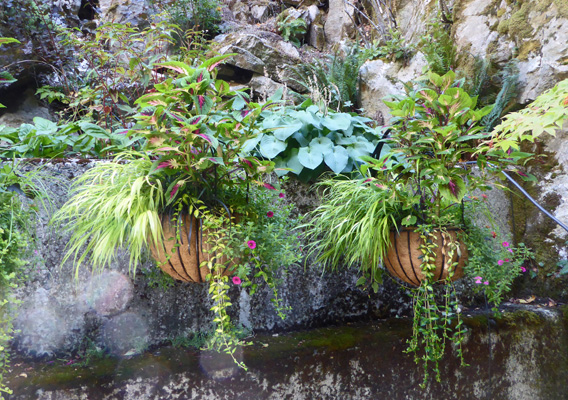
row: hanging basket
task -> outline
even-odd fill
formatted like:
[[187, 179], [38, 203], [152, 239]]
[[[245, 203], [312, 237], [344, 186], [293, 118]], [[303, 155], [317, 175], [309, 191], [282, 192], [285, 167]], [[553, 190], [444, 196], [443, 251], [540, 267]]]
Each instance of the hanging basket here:
[[[406, 228], [397, 232], [390, 232], [390, 245], [385, 258], [385, 265], [390, 274], [414, 286], [419, 286], [422, 281], [425, 277], [421, 269], [422, 257], [422, 252], [418, 249], [422, 241], [420, 234], [411, 229]], [[448, 277], [450, 266], [455, 262], [459, 262], [452, 277], [452, 282], [463, 276], [463, 268], [468, 256], [467, 248], [464, 242], [458, 239], [458, 233], [462, 231], [457, 228], [449, 228], [443, 234], [439, 231], [433, 232], [437, 243], [435, 264], [436, 268], [434, 276], [436, 282], [446, 279]], [[449, 258], [450, 248], [449, 243], [458, 241], [459, 245], [459, 251], [455, 251], [451, 261]]]
[[[209, 268], [200, 266], [203, 261], [208, 261], [212, 255], [208, 252], [210, 246], [207, 242], [208, 232], [202, 228], [200, 219], [184, 216], [182, 222], [175, 218], [173, 219], [166, 216], [161, 216], [163, 235], [163, 248], [157, 249], [152, 245], [150, 249], [153, 257], [157, 262], [159, 267], [166, 273], [175, 279], [181, 281], [198, 283], [205, 282], [207, 276], [210, 272]], [[233, 270], [227, 267], [222, 271], [221, 276], [231, 275]], [[216, 262], [227, 265], [227, 261], [224, 257]], [[179, 229], [179, 238], [176, 237]]]

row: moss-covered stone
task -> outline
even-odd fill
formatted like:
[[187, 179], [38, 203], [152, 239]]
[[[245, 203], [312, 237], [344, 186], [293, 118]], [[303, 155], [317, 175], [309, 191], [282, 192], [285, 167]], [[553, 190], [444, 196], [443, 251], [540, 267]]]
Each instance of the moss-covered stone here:
[[541, 48], [541, 44], [539, 41], [535, 40], [531, 40], [531, 41], [524, 42], [521, 44], [517, 58], [522, 61], [527, 60], [530, 54], [535, 51]]

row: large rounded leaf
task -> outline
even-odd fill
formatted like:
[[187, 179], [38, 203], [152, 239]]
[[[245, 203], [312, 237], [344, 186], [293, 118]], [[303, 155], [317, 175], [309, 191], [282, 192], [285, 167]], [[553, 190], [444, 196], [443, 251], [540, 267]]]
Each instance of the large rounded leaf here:
[[312, 149], [311, 147], [303, 147], [299, 149], [298, 156], [299, 161], [303, 166], [312, 170], [316, 168], [322, 163], [323, 159], [323, 155], [320, 151]]
[[332, 151], [324, 155], [324, 160], [326, 164], [331, 170], [337, 174], [342, 172], [348, 164], [349, 156], [347, 150], [343, 147], [339, 146], [335, 146]]
[[333, 151], [334, 144], [333, 143], [329, 138], [325, 137], [319, 137], [314, 139], [310, 142], [309, 146], [312, 150], [313, 151], [319, 152], [325, 155]]
[[333, 114], [331, 113], [322, 119], [322, 124], [327, 128], [332, 131], [339, 130], [344, 130], [342, 131], [348, 130], [351, 124], [352, 118], [350, 114], [344, 113], [339, 113]]
[[295, 148], [291, 150], [291, 155], [287, 163], [287, 168], [290, 168], [297, 176], [301, 173], [304, 168], [304, 166], [300, 163], [298, 155], [299, 151], [299, 149]]
[[286, 143], [275, 138], [275, 137], [268, 135], [264, 135], [261, 140], [259, 149], [262, 155], [268, 159], [272, 159], [287, 148]]
[[303, 127], [303, 123], [299, 121], [295, 121], [288, 124], [275, 127], [274, 131], [274, 136], [278, 139], [283, 141], [292, 135], [297, 132]]

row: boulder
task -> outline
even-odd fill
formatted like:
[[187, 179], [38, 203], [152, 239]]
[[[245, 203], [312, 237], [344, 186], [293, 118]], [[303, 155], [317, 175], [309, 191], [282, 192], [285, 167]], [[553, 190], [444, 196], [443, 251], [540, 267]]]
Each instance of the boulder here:
[[361, 107], [365, 109], [365, 114], [383, 124], [387, 123], [390, 116], [389, 108], [381, 101], [386, 97], [404, 93], [404, 88], [403, 83], [411, 81], [419, 77], [422, 73], [423, 69], [427, 67], [427, 62], [423, 54], [418, 51], [406, 66], [399, 62], [387, 62], [380, 60], [368, 61], [364, 63], [360, 70], [360, 101]]
[[298, 64], [302, 61], [298, 50], [293, 44], [283, 41], [280, 36], [269, 32], [259, 31], [247, 31], [235, 32], [230, 34], [220, 35], [215, 38], [215, 42], [219, 43], [217, 49], [220, 54], [224, 54], [235, 53], [236, 55], [230, 58], [226, 64], [230, 65], [259, 74], [264, 75], [277, 82], [283, 83], [295, 90], [302, 90], [301, 86], [295, 82], [292, 71], [292, 67]]
[[328, 45], [336, 44], [345, 39], [351, 37], [355, 30], [353, 23], [354, 9], [350, 6], [345, 4], [343, 0], [330, 0], [329, 5], [326, 22], [325, 23], [324, 28], [326, 40]]
[[557, 82], [568, 77], [568, 48], [565, 41], [568, 36], [568, 8], [557, 1], [547, 0], [539, 2], [531, 1], [512, 3], [505, 1], [479, 0], [470, 0], [461, 4], [457, 12], [454, 27], [456, 45], [459, 51], [467, 51], [473, 56], [490, 59], [498, 63], [505, 63], [515, 56], [519, 61], [519, 79], [522, 85], [518, 100], [522, 105], [535, 99], [539, 94], [553, 86]]
[[144, 27], [148, 24], [148, 19], [151, 8], [151, 5], [148, 0], [99, 0], [99, 17], [102, 22], [129, 23], [133, 26]]

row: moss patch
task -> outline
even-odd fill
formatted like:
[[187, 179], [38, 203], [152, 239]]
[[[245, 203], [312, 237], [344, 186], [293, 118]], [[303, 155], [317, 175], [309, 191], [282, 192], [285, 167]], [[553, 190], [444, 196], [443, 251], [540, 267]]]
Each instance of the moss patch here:
[[529, 14], [531, 10], [529, 2], [523, 3], [520, 9], [513, 13], [509, 21], [509, 27], [514, 27], [514, 30], [509, 29], [509, 33], [514, 36], [518, 38], [530, 38], [533, 34], [534, 30], [529, 22]]
[[517, 58], [522, 61], [527, 60], [529, 55], [533, 52], [541, 47], [541, 43], [539, 41], [535, 40], [530, 40], [532, 41], [523, 42], [520, 47], [519, 49], [519, 53]]

